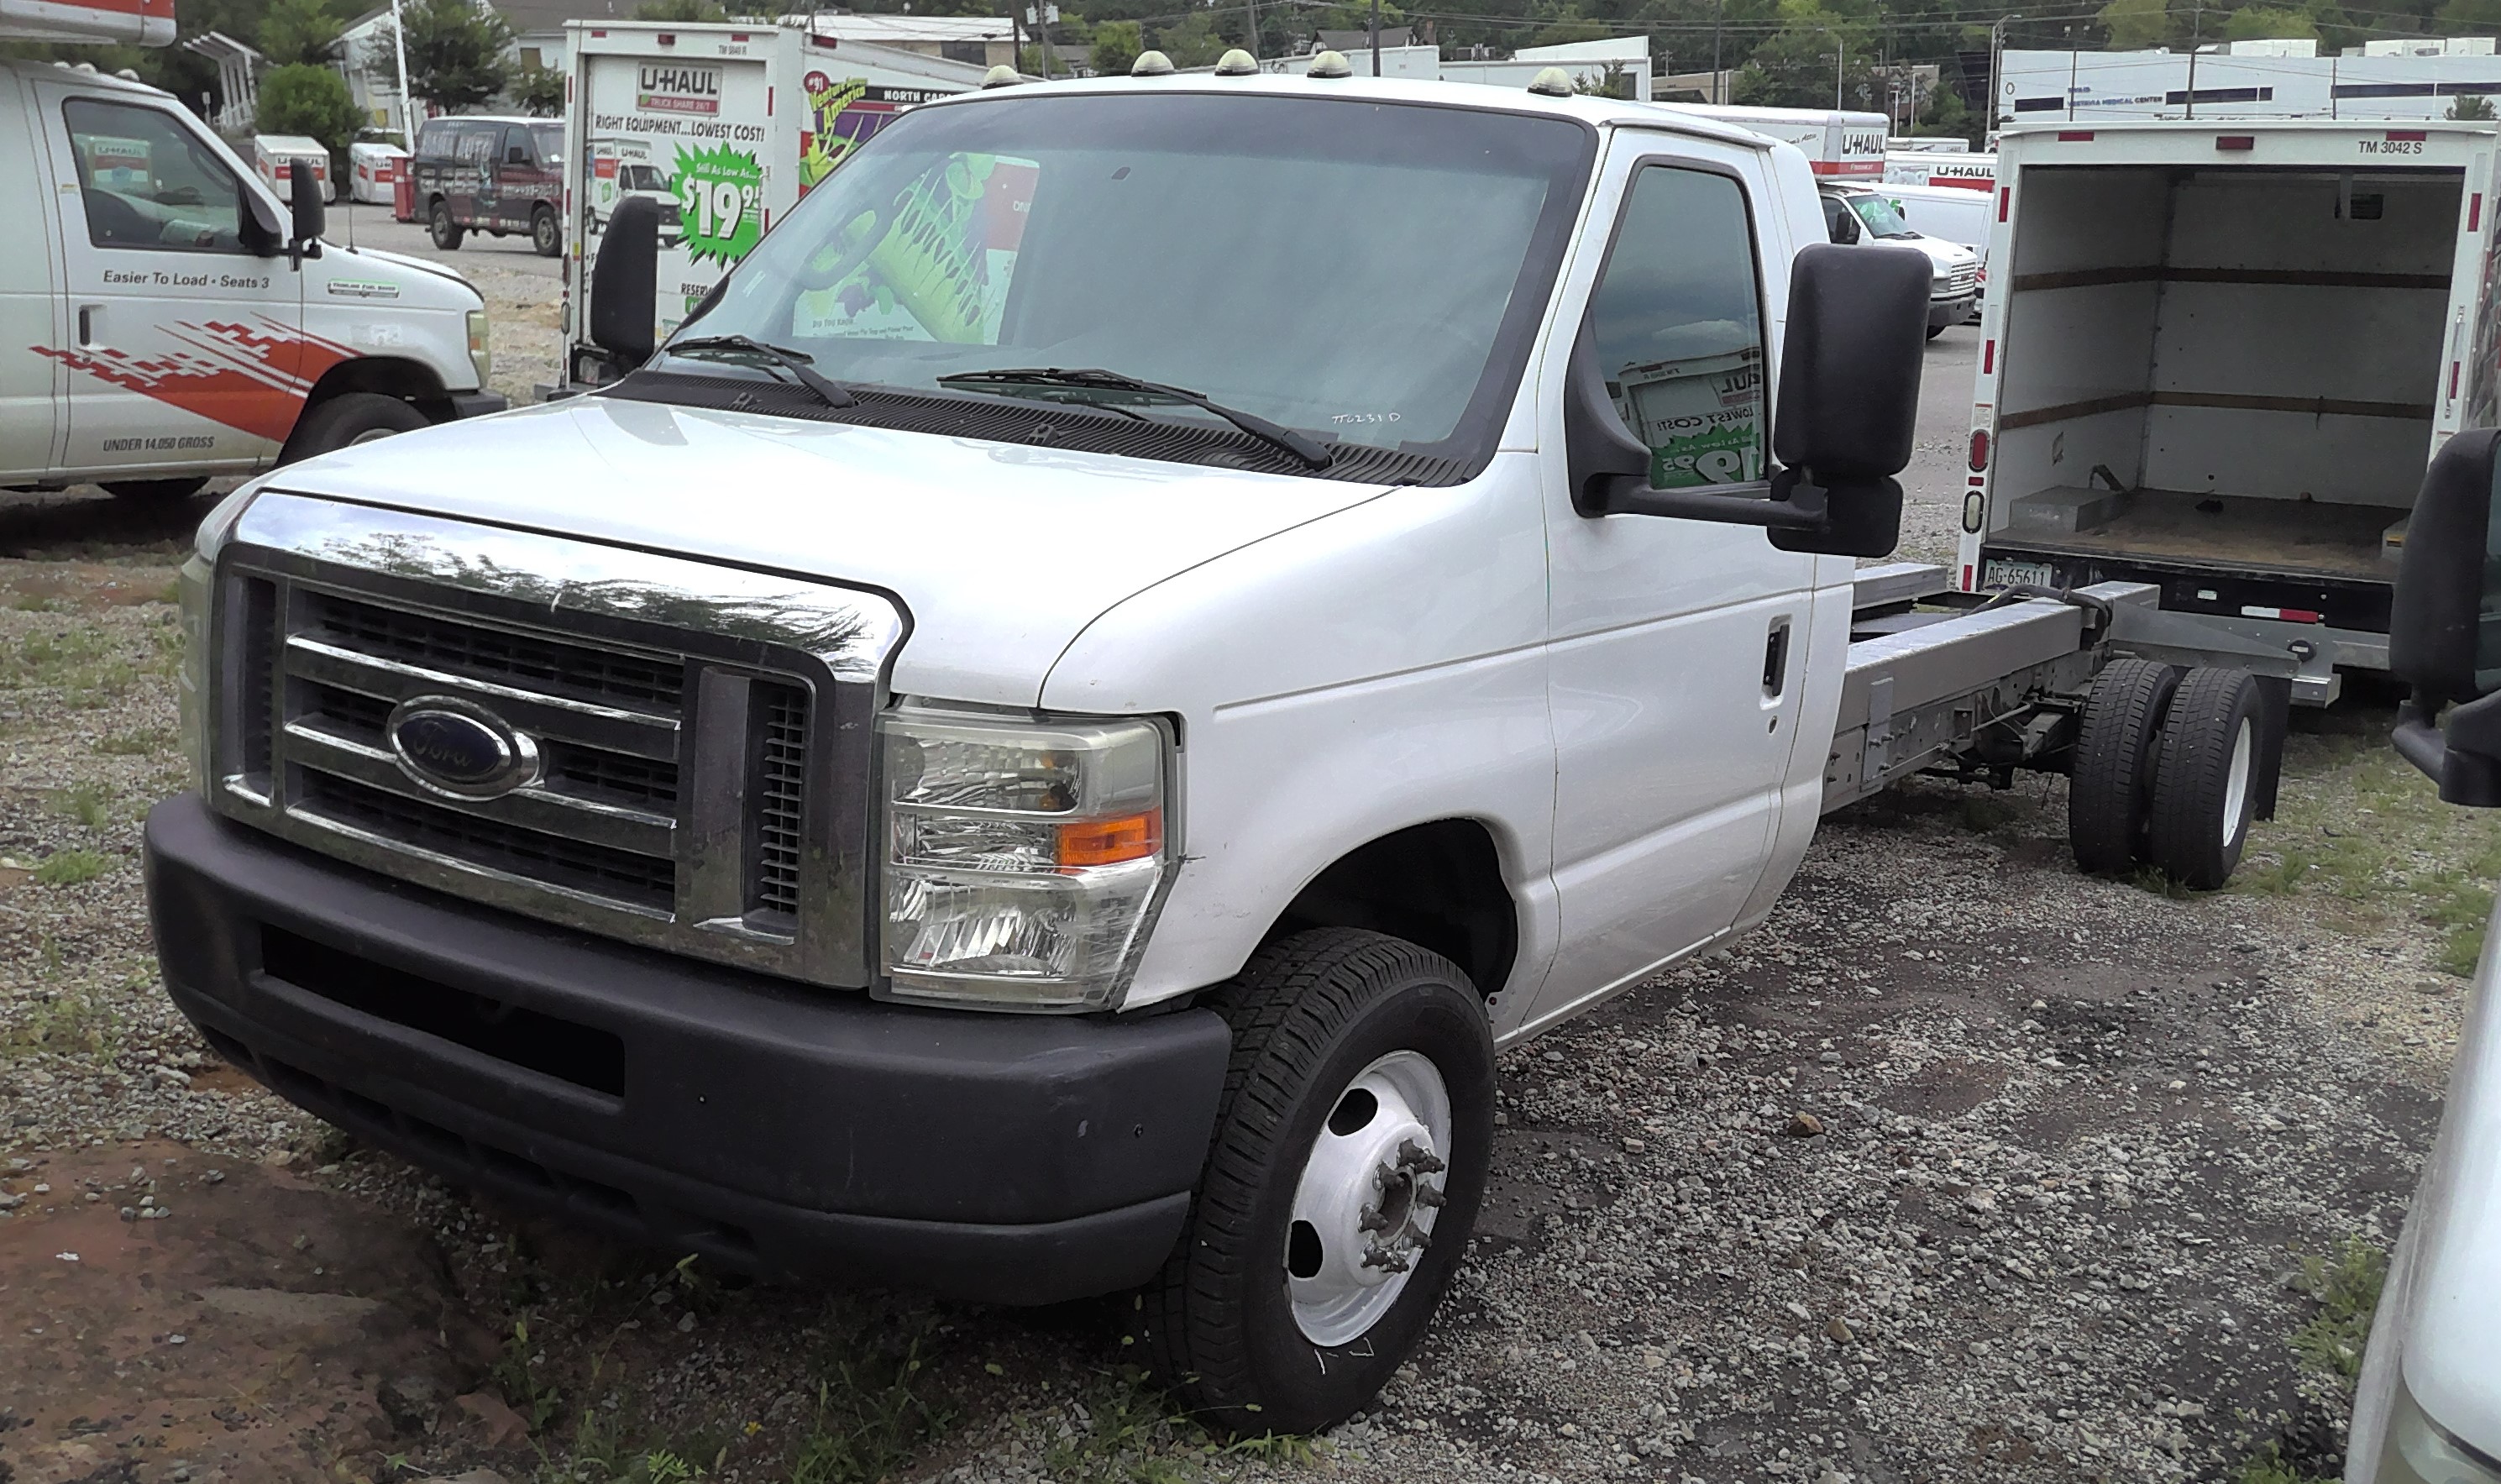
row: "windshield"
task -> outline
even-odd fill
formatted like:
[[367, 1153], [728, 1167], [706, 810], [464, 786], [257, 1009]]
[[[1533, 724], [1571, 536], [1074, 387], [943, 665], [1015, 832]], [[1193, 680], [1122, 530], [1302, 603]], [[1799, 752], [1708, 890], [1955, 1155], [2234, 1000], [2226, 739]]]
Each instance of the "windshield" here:
[[[683, 337], [739, 334], [805, 352], [823, 375], [848, 383], [937, 391], [950, 374], [1025, 367], [1097, 368], [1183, 388], [1316, 437], [1457, 457], [1479, 443], [1489, 454], [1586, 172], [1593, 137], [1577, 122], [1534, 116], [1351, 101], [1164, 94], [998, 99], [915, 111], [876, 135], [774, 228]], [[1092, 388], [1049, 393], [1195, 424], [1215, 420], [1186, 405]]]
[[1885, 197], [1868, 194], [1847, 196], [1848, 202], [1873, 237], [1887, 239], [1916, 238], [1918, 234], [1912, 230], [1893, 202]]
[[628, 163], [620, 166], [617, 176], [619, 188], [630, 191], [661, 191], [667, 189], [667, 184], [656, 168], [649, 164]]

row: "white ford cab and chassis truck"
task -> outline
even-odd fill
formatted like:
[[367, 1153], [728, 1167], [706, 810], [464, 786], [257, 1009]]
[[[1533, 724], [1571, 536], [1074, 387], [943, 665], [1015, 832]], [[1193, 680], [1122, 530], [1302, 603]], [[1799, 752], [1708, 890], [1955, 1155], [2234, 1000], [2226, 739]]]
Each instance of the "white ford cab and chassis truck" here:
[[1852, 565], [1894, 545], [1932, 273], [1921, 253], [1831, 246], [1804, 158], [1745, 129], [1628, 102], [1471, 85], [1355, 80], [1317, 65], [1311, 78], [1208, 76], [1015, 86], [933, 102], [896, 119], [815, 189], [655, 348], [656, 203], [618, 201], [589, 290], [604, 384], [567, 399], [335, 454], [263, 477], [213, 513], [184, 570], [185, 719], [198, 788], [152, 812], [146, 860], [167, 992], [220, 1053], [303, 1107], [457, 1179], [622, 1236], [771, 1275], [897, 1283], [1009, 1303], [1131, 1291], [1141, 1351], [1217, 1425], [1304, 1431], [1359, 1408], [1415, 1344], [1465, 1249], [1491, 1156], [1495, 1053], [1743, 930], [1771, 909], [1824, 811], [1921, 770], [2004, 782], [2018, 767], [2073, 769], [2080, 852], [2218, 885], [2266, 802], [2290, 658], [2157, 611], [2137, 584], [1932, 610], [1942, 571]]

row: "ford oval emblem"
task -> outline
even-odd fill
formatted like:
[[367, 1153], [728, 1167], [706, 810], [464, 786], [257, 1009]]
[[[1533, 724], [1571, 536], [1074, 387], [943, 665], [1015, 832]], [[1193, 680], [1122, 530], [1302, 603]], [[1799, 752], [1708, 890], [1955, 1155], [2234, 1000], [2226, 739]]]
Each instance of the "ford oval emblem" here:
[[537, 750], [531, 741], [485, 708], [453, 697], [415, 697], [396, 706], [386, 725], [387, 740], [402, 769], [417, 783], [435, 791], [471, 798], [498, 796], [533, 780], [537, 770]]

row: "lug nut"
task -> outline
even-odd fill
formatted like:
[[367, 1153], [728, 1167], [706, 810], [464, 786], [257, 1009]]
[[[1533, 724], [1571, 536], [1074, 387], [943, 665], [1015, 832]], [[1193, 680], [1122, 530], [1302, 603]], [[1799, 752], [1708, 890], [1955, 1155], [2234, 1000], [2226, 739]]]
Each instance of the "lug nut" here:
[[1417, 1204], [1429, 1208], [1441, 1208], [1447, 1203], [1447, 1197], [1444, 1192], [1438, 1188], [1418, 1183], [1416, 1189], [1414, 1197]]
[[1400, 1169], [1423, 1173], [1440, 1172], [1446, 1168], [1445, 1162], [1418, 1147], [1413, 1140], [1403, 1140], [1398, 1151], [1397, 1163]]

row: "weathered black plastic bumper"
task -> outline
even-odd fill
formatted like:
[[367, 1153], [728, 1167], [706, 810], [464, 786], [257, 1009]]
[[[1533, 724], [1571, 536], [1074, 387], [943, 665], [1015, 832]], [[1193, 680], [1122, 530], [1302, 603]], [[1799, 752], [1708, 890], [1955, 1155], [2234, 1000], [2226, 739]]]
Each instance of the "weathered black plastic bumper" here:
[[1966, 293], [1949, 298], [1936, 298], [1931, 300], [1927, 323], [1932, 330], [1965, 323], [1972, 316], [1977, 302], [1975, 294]]
[[993, 1015], [906, 1008], [694, 962], [517, 919], [322, 859], [217, 817], [193, 794], [154, 809], [146, 827], [150, 912], [169, 994], [220, 1052], [294, 1103], [463, 1183], [637, 1240], [773, 1276], [892, 1284], [987, 1301], [1039, 1303], [1119, 1290], [1149, 1278], [1176, 1241], [1208, 1142], [1227, 1054], [1227, 1028], [1204, 1009], [1126, 1020]]

